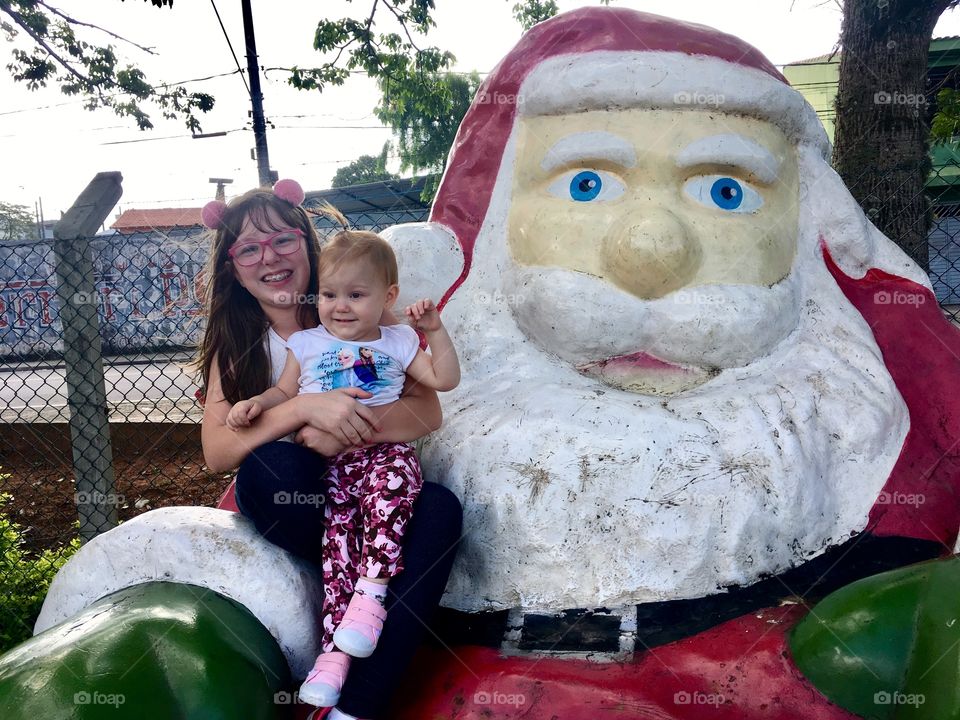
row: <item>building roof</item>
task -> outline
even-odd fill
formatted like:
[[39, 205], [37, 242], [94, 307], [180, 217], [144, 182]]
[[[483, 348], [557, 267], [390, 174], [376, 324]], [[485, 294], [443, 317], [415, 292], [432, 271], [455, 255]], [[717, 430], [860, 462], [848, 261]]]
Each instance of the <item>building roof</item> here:
[[429, 203], [425, 203], [419, 198], [430, 175], [424, 177], [382, 181], [320, 191], [307, 192], [305, 204], [310, 207], [327, 201], [346, 215], [361, 213], [378, 213], [400, 211], [429, 209]]
[[[368, 215], [424, 213], [429, 209], [429, 203], [425, 203], [419, 198], [429, 176], [417, 178], [377, 182], [306, 193], [305, 207], [310, 208], [327, 201], [355, 223], [364, 224], [363, 217]], [[158, 209], [132, 209], [124, 211], [110, 227], [116, 231], [126, 234], [202, 226], [201, 208], [162, 208]], [[323, 225], [323, 219], [318, 219], [319, 224]]]
[[[841, 51], [837, 49], [828, 53], [810, 58], [794, 61], [787, 64], [789, 66], [839, 63]], [[930, 51], [934, 53], [952, 50], [960, 48], [960, 36], [945, 36], [941, 37], [936, 37], [931, 39]]]
[[806, 59], [795, 61], [787, 64], [790, 66], [803, 65], [839, 63], [840, 51], [838, 50], [829, 53]]
[[117, 231], [123, 233], [146, 232], [154, 230], [166, 230], [178, 227], [192, 227], [202, 225], [201, 218], [201, 208], [162, 208], [158, 209], [133, 209], [124, 211], [110, 227]]

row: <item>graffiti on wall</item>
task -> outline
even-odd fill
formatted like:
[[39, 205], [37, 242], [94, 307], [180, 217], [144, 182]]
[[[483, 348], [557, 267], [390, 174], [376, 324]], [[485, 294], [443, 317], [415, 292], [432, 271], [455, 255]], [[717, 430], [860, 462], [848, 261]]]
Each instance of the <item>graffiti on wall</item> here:
[[[94, 269], [93, 292], [88, 296], [77, 294], [70, 301], [78, 303], [91, 303], [97, 306], [104, 351], [108, 352], [145, 351], [187, 347], [196, 343], [202, 330], [203, 269], [207, 254], [207, 246], [202, 235], [174, 237], [153, 233], [97, 238], [90, 242]], [[62, 350], [62, 330], [60, 324], [54, 254], [51, 241], [35, 241], [0, 248], [0, 359], [31, 358], [59, 354]]]

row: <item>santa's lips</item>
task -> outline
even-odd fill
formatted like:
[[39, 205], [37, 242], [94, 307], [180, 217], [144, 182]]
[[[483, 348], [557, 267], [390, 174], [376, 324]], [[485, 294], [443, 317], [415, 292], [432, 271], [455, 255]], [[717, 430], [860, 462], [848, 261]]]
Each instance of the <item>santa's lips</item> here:
[[617, 356], [597, 361], [586, 363], [576, 368], [581, 371], [618, 371], [622, 372], [637, 371], [654, 371], [684, 373], [694, 372], [687, 368], [667, 362], [644, 352], [637, 352], [629, 354]]

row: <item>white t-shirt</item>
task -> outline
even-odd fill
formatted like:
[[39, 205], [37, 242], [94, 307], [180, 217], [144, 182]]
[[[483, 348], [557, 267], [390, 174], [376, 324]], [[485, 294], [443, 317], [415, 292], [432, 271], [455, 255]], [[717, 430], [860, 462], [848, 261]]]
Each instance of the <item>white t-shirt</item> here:
[[373, 394], [371, 398], [359, 400], [366, 405], [382, 405], [396, 401], [400, 396], [404, 383], [406, 370], [419, 350], [419, 337], [413, 329], [406, 325], [380, 326], [380, 339], [368, 341], [345, 341], [334, 336], [321, 327], [292, 333], [285, 346], [292, 351], [300, 366], [299, 390], [300, 394], [324, 392], [343, 387], [358, 387]]

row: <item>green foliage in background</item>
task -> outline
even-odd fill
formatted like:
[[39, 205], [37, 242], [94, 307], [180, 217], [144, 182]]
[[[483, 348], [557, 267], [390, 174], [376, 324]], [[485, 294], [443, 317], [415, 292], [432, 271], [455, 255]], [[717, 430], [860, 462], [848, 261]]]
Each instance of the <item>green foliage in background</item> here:
[[[29, 553], [24, 548], [24, 530], [3, 513], [3, 507], [12, 497], [7, 494], [0, 494], [0, 653], [29, 638], [51, 581], [58, 570], [80, 546], [79, 538], [75, 538], [66, 545], [54, 550], [45, 550], [40, 553]], [[5, 480], [9, 475], [0, 475], [0, 480]]]
[[[141, 52], [155, 54], [151, 49], [130, 41], [106, 29], [71, 16], [42, 0], [0, 0], [0, 31], [13, 46], [12, 59], [5, 67], [15, 81], [25, 83], [30, 91], [46, 86], [48, 82], [57, 85], [64, 94], [84, 98], [86, 109], [110, 108], [119, 116], [132, 118], [141, 130], [153, 128], [153, 124], [144, 108], [148, 104], [158, 107], [165, 119], [182, 118], [192, 133], [201, 130], [197, 115], [211, 110], [215, 99], [207, 93], [189, 92], [181, 85], [152, 84], [140, 68], [122, 61], [113, 45], [101, 43], [97, 38], [103, 34], [132, 46]], [[172, 6], [172, 0], [149, 0], [157, 7]]]
[[336, 171], [331, 183], [331, 188], [337, 188], [380, 181], [395, 180], [398, 176], [387, 171], [386, 164], [390, 146], [389, 141], [384, 144], [380, 154], [376, 156], [368, 155], [362, 155], [354, 161]]
[[37, 228], [34, 217], [26, 206], [0, 201], [0, 241], [24, 239], [37, 237]]
[[558, 14], [559, 10], [557, 3], [553, 0], [525, 0], [525, 2], [517, 3], [513, 5], [512, 10], [514, 17], [525, 31], [529, 30], [535, 25]]
[[424, 75], [400, 80], [390, 77], [379, 78], [378, 84], [382, 94], [381, 102], [374, 111], [377, 117], [392, 128], [397, 138], [401, 169], [419, 174], [435, 173], [423, 189], [422, 198], [426, 203], [432, 199], [460, 124], [481, 82], [478, 73], [461, 74], [443, 72]]
[[947, 143], [960, 134], [960, 91], [948, 88], [944, 88], [937, 95], [937, 111], [932, 121], [931, 134], [932, 140], [937, 143]]

